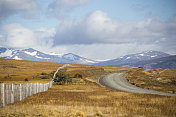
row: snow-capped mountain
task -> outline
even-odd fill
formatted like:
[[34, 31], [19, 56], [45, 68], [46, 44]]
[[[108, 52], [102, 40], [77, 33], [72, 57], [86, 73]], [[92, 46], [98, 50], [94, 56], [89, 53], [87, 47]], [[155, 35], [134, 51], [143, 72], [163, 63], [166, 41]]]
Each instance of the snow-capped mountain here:
[[165, 57], [170, 55], [163, 52], [155, 51], [150, 50], [152, 51], [145, 51], [140, 53], [127, 55], [126, 56], [120, 57], [116, 59], [106, 61], [97, 63], [95, 64], [98, 65], [113, 66], [122, 66], [127, 65], [132, 63], [136, 63], [136, 62], [149, 60]]
[[72, 53], [64, 54], [64, 55], [52, 53], [48, 53], [48, 54], [41, 52], [31, 48], [25, 49], [20, 49], [6, 48], [0, 47], [0, 58], [14, 59], [18, 60], [22, 60], [41, 61], [46, 62], [65, 63], [80, 64], [95, 65], [114, 66], [119, 66], [136, 67], [153, 68], [160, 68], [158, 67], [165, 68], [171, 68], [175, 69], [175, 56], [174, 59], [169, 57], [171, 55], [162, 52], [156, 51], [147, 51], [140, 53], [127, 55], [116, 59], [104, 61], [99, 62], [76, 55]]
[[161, 58], [155, 59], [144, 61], [140, 61], [136, 63], [128, 64], [128, 66], [133, 67], [142, 67], [146, 69], [153, 69], [157, 68], [170, 69], [176, 69], [176, 55], [172, 55], [172, 56], [163, 57]]
[[66, 60], [71, 61], [74, 63], [80, 63], [85, 64], [90, 63], [91, 64], [96, 63], [98, 62], [90, 59], [89, 59], [81, 57], [72, 53], [67, 53], [69, 54], [64, 54], [62, 57], [62, 59]]
[[19, 60], [24, 60], [39, 61], [48, 62], [65, 63], [82, 64], [92, 64], [96, 62], [97, 61], [95, 61], [81, 57], [77, 55], [70, 53], [62, 55], [58, 54], [50, 53], [52, 54], [46, 54], [39, 51], [35, 50], [31, 48], [27, 49], [21, 49], [5, 48], [0, 47], [0, 58], [14, 59]]

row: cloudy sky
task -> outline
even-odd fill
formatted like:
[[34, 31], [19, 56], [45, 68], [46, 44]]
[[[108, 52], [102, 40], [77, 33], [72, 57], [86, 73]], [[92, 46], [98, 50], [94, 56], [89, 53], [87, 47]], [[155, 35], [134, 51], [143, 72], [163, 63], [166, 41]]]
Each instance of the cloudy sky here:
[[87, 58], [98, 60], [111, 59], [128, 54], [140, 52], [148, 50], [156, 50], [165, 52], [171, 54], [176, 54], [176, 0], [0, 0], [0, 47], [25, 48], [33, 48], [46, 53], [51, 52], [62, 54], [71, 52]]

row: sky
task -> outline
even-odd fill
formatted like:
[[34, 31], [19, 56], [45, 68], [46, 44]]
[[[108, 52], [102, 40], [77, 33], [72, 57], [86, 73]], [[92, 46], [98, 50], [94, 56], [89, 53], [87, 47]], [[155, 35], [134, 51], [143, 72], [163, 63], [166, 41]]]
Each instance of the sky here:
[[33, 48], [46, 53], [54, 52], [60, 54], [73, 53], [90, 59], [99, 60], [103, 60], [114, 59], [121, 56], [142, 52], [142, 51], [153, 50], [165, 52], [173, 55], [176, 54], [176, 0], [0, 0], [0, 47], [23, 48]]

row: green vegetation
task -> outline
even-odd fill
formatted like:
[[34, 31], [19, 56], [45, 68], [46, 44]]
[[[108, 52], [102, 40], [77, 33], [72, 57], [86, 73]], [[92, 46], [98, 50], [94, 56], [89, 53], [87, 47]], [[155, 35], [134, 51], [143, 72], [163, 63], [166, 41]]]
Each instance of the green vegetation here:
[[25, 78], [24, 81], [29, 81], [28, 78]]
[[66, 83], [71, 83], [72, 82], [72, 78], [68, 75], [70, 74], [68, 74], [64, 71], [58, 71], [58, 73], [57, 73], [55, 78], [54, 81], [57, 85], [62, 85]]
[[11, 78], [9, 74], [8, 75], [3, 78]]
[[41, 75], [47, 75], [47, 73], [43, 73], [42, 71]]
[[77, 72], [74, 76], [74, 78], [82, 78], [82, 75], [78, 73]]

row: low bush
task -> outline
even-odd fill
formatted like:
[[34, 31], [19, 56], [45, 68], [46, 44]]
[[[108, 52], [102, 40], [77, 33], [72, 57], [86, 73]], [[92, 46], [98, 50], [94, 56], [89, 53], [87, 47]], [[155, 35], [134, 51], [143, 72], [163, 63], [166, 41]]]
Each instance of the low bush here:
[[3, 78], [11, 78], [9, 74], [8, 75]]
[[51, 77], [48, 75], [44, 75], [46, 76], [41, 76], [41, 79], [49, 79]]
[[24, 81], [29, 81], [28, 78], [25, 78]]
[[72, 78], [68, 75], [70, 74], [65, 74], [67, 73], [63, 71], [59, 71], [56, 75], [55, 80], [54, 78], [54, 82], [56, 82], [56, 84], [62, 85], [66, 83], [71, 83], [72, 82]]
[[74, 75], [74, 78], [82, 78], [82, 75], [78, 73]]
[[41, 75], [47, 75], [47, 73], [43, 73], [42, 71]]

